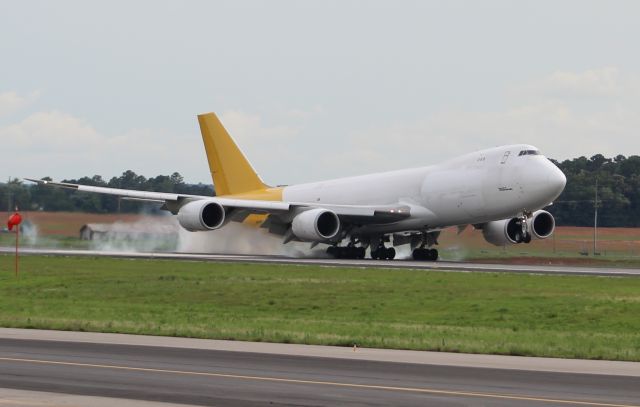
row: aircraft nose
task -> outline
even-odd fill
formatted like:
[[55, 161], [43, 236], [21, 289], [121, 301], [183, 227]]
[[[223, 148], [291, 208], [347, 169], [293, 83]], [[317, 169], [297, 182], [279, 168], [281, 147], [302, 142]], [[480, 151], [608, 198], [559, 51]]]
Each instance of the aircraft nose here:
[[554, 195], [554, 199], [560, 195], [564, 189], [566, 184], [566, 177], [564, 174], [556, 165], [552, 164], [552, 168], [547, 177], [547, 185], [550, 191]]

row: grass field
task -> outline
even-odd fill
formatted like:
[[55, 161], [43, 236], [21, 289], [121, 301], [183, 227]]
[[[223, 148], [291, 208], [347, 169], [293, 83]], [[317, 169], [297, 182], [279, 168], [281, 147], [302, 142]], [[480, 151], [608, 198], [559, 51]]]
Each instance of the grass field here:
[[0, 256], [0, 326], [10, 327], [113, 332], [261, 341], [409, 349], [640, 361], [640, 279], [573, 276], [438, 272], [269, 265], [224, 264], [174, 261], [44, 257], [24, 257], [20, 278], [13, 277], [11, 256]]

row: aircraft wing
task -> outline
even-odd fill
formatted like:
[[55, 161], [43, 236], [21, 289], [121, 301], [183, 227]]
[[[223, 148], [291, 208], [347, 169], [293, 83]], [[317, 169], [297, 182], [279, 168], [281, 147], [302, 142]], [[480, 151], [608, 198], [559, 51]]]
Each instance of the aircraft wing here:
[[41, 185], [71, 189], [79, 191], [97, 193], [118, 196], [122, 198], [129, 198], [133, 200], [139, 200], [163, 203], [167, 201], [178, 201], [182, 197], [187, 197], [190, 195], [184, 195], [169, 193], [142, 191], [93, 186], [83, 185], [61, 182], [57, 182], [27, 178], [24, 179]]
[[[322, 208], [333, 211], [344, 221], [352, 223], [364, 224], [379, 223], [388, 223], [404, 219], [410, 216], [410, 208], [405, 205], [336, 205], [315, 203], [236, 199], [231, 198], [169, 193], [133, 190], [93, 186], [26, 178], [25, 180], [36, 183], [40, 185], [70, 189], [83, 192], [96, 193], [117, 196], [123, 199], [152, 202], [164, 204], [164, 208], [175, 214], [186, 203], [199, 200], [206, 200], [216, 202], [225, 207], [239, 210], [246, 215], [251, 214], [272, 214], [276, 215], [285, 222], [300, 212], [312, 208]], [[234, 218], [240, 221], [245, 217], [239, 216]]]

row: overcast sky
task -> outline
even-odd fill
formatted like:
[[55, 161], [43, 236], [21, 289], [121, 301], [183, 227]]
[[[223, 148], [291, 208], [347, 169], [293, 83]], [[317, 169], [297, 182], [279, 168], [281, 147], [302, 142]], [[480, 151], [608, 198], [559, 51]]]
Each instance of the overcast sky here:
[[518, 142], [536, 145], [545, 155], [558, 159], [602, 153], [608, 156], [640, 154], [640, 2], [636, 1], [344, 1], [102, 1], [0, 1], [0, 178], [49, 176], [59, 179], [99, 174], [108, 179], [130, 169], [147, 177], [179, 171], [190, 182], [211, 182], [195, 115], [215, 110], [266, 183], [287, 184], [430, 164], [477, 149]]

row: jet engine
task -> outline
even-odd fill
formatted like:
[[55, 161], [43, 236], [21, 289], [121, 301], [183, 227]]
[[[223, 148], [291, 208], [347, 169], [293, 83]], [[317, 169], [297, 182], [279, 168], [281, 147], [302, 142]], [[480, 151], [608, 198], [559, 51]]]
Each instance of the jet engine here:
[[497, 246], [500, 246], [521, 243], [523, 240], [521, 220], [517, 218], [513, 218], [509, 219], [505, 219], [497, 221], [492, 221], [485, 223], [482, 227], [483, 235], [486, 241]]
[[[522, 225], [522, 220], [518, 218], [512, 218], [496, 221], [486, 222], [482, 227], [484, 237], [487, 242], [499, 246], [521, 243], [530, 241], [524, 233]], [[553, 233], [555, 229], [555, 219], [548, 211], [540, 210], [533, 213], [531, 217], [527, 219], [526, 231], [529, 233], [531, 238], [542, 239], [550, 237]]]
[[555, 229], [555, 220], [553, 216], [548, 211], [540, 210], [533, 213], [532, 216], [528, 220], [529, 226], [529, 230], [533, 237], [539, 239], [545, 239], [551, 236]]
[[336, 237], [340, 230], [340, 221], [338, 216], [332, 211], [320, 208], [317, 208], [304, 211], [296, 216], [292, 222], [292, 232], [301, 241], [317, 242], [328, 241]]
[[177, 215], [179, 224], [185, 229], [192, 232], [199, 231], [215, 230], [221, 227], [225, 224], [226, 217], [225, 208], [217, 202], [204, 200], [200, 200], [187, 203], [181, 207]]

